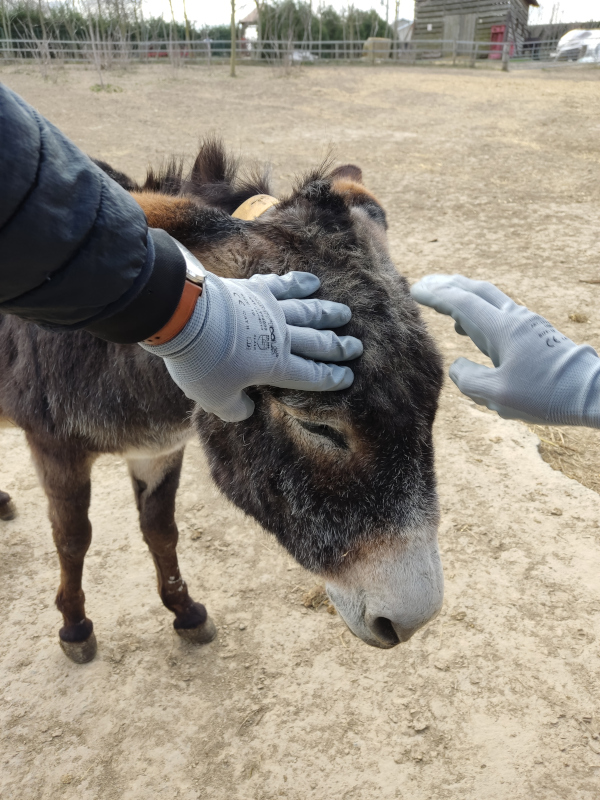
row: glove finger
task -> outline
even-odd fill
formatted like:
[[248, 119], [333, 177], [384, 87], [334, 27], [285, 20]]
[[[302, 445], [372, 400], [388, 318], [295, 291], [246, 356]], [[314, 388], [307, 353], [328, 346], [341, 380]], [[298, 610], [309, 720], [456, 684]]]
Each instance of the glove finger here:
[[454, 275], [451, 279], [452, 284], [479, 297], [499, 309], [508, 310], [517, 306], [515, 302], [495, 285], [487, 281], [481, 281], [473, 280], [461, 275]]
[[302, 298], [314, 293], [320, 286], [320, 281], [318, 277], [311, 273], [297, 271], [293, 271], [281, 276], [274, 274], [258, 274], [253, 276], [249, 279], [250, 283], [257, 284], [261, 284], [269, 289], [276, 299], [281, 300], [293, 298]]
[[490, 358], [496, 366], [500, 363], [499, 348], [503, 343], [499, 335], [502, 330], [502, 312], [482, 298], [449, 282], [432, 283], [425, 279], [411, 287], [411, 294], [415, 300], [453, 318], [462, 332], [466, 333], [481, 351]]
[[504, 419], [517, 419], [534, 424], [547, 424], [547, 419], [540, 417], [536, 417], [516, 408], [508, 406], [501, 402], [500, 396], [502, 393], [498, 384], [498, 370], [479, 365], [464, 358], [459, 358], [451, 365], [449, 373], [451, 378], [461, 391], [479, 405], [484, 405], [489, 409], [495, 411]]
[[354, 380], [354, 374], [350, 368], [336, 365], [317, 362], [294, 355], [291, 355], [288, 361], [286, 374], [278, 378], [269, 378], [268, 384], [276, 387], [312, 391], [334, 391], [348, 388]]
[[229, 397], [217, 406], [206, 407], [202, 402], [198, 402], [204, 410], [213, 413], [225, 422], [238, 422], [246, 419], [251, 416], [254, 411], [255, 404], [244, 391], [238, 393]]
[[308, 300], [293, 300], [289, 299], [280, 301], [280, 306], [289, 325], [302, 326], [317, 329], [323, 329], [336, 328], [349, 322], [352, 315], [350, 308], [344, 304], [323, 300], [312, 299]]
[[339, 337], [331, 331], [319, 331], [309, 328], [287, 326], [291, 339], [291, 350], [293, 354], [318, 361], [346, 361], [356, 358], [362, 354], [363, 350], [362, 342], [354, 337], [348, 336]]
[[476, 296], [498, 309], [508, 310], [517, 306], [514, 301], [493, 284], [485, 281], [476, 281], [461, 275], [432, 275], [426, 276], [414, 286], [417, 292], [422, 288], [437, 295], [437, 289], [450, 288], [459, 289]]
[[489, 400], [493, 399], [494, 389], [490, 382], [495, 376], [496, 370], [473, 362], [465, 358], [458, 358], [451, 366], [449, 372], [450, 377], [462, 393], [468, 396], [480, 405], [486, 405]]

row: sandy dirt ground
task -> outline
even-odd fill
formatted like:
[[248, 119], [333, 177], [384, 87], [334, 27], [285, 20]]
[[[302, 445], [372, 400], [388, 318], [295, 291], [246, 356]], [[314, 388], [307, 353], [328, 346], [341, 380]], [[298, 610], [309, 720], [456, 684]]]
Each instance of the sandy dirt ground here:
[[[301, 599], [316, 583], [264, 533], [215, 494], [198, 444], [188, 448], [178, 504], [181, 566], [194, 596], [206, 603], [220, 630], [215, 643], [194, 649], [178, 640], [155, 591], [152, 563], [141, 539], [125, 467], [117, 458], [102, 457], [94, 470], [92, 514], [95, 535], [85, 569], [85, 588], [99, 643], [98, 658], [86, 667], [68, 662], [57, 645], [58, 614], [53, 605], [58, 571], [43, 499], [20, 431], [0, 430], [0, 487], [14, 496], [20, 515], [1, 524], [0, 794], [4, 800], [256, 799], [425, 800], [596, 800], [600, 795], [600, 561], [598, 436], [592, 431], [541, 431], [543, 453], [561, 472], [541, 459], [538, 437], [521, 423], [503, 421], [464, 398], [447, 382], [436, 426], [437, 463], [442, 510], [441, 547], [447, 579], [443, 614], [406, 644], [382, 653], [351, 637], [338, 616], [304, 607]], [[93, 72], [59, 72], [46, 83], [33, 71], [3, 70], [0, 76], [90, 153], [141, 179], [146, 166], [174, 153], [193, 155], [199, 135], [216, 130], [243, 158], [272, 162], [276, 191], [286, 191], [294, 174], [313, 166], [331, 145], [339, 162], [356, 162], [389, 212], [391, 249], [398, 268], [412, 281], [433, 270], [486, 278], [550, 319], [575, 340], [600, 346], [599, 286], [599, 262], [600, 69], [579, 69], [509, 73], [442, 69], [308, 68], [290, 73], [244, 67], [234, 82], [221, 69], [185, 69], [175, 76], [165, 64], [109, 76], [123, 92], [93, 93]], [[448, 363], [460, 354], [474, 356], [474, 347], [454, 334], [450, 321], [425, 313]]]

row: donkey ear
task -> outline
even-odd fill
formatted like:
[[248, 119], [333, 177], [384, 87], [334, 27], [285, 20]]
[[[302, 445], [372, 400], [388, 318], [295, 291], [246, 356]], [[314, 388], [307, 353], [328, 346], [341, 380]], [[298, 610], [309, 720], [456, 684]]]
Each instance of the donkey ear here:
[[129, 178], [126, 174], [114, 169], [106, 162], [96, 159], [91, 160], [105, 173], [113, 180], [119, 184], [120, 186], [128, 191], [135, 191], [140, 188], [136, 182]]
[[354, 165], [345, 165], [333, 171], [330, 176], [332, 192], [342, 197], [347, 207], [362, 207], [374, 221], [386, 228], [387, 224], [385, 212], [377, 199], [362, 183], [362, 171]]
[[330, 174], [331, 179], [334, 181], [340, 179], [345, 179], [362, 184], [362, 170], [357, 166], [351, 164], [347, 164], [336, 168]]

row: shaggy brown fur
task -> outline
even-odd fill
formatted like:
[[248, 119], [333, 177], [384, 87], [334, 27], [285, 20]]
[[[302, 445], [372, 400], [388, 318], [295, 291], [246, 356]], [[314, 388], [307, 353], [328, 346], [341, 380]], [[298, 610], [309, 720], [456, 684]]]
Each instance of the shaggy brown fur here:
[[[356, 380], [350, 389], [334, 393], [308, 393], [262, 387], [249, 389], [257, 410], [248, 421], [228, 425], [197, 408], [193, 422], [207, 453], [214, 481], [233, 502], [269, 529], [299, 562], [313, 571], [332, 574], [370, 543], [401, 534], [412, 525], [432, 523], [437, 513], [431, 432], [441, 381], [440, 360], [403, 280], [387, 255], [385, 213], [372, 194], [363, 188], [358, 167], [320, 168], [299, 181], [292, 194], [257, 220], [246, 223], [229, 215], [251, 195], [270, 192], [266, 178], [256, 175], [240, 181], [236, 167], [216, 141], [204, 143], [189, 176], [184, 177], [181, 165], [173, 161], [159, 173], [150, 172], [143, 187], [102, 163], [103, 168], [136, 196], [153, 225], [163, 227], [192, 250], [209, 270], [230, 277], [248, 277], [256, 273], [309, 270], [321, 277], [320, 297], [347, 303], [353, 311], [352, 321], [337, 332], [362, 338], [365, 354], [352, 365]], [[176, 554], [177, 529], [172, 515], [184, 444], [191, 433], [189, 402], [169, 378], [162, 361], [134, 345], [111, 345], [84, 332], [65, 334], [45, 331], [14, 317], [0, 317], [0, 405], [5, 415], [25, 430], [49, 503], [49, 513], [62, 568], [57, 604], [63, 615], [62, 643], [89, 641], [92, 624], [85, 614], [81, 572], [92, 532], [88, 517], [91, 465], [99, 452], [123, 453], [128, 460], [142, 529], [155, 561], [160, 594], [180, 630], [201, 630], [206, 623], [206, 609], [192, 600], [179, 573]], [[9, 500], [0, 492], [0, 505]]]

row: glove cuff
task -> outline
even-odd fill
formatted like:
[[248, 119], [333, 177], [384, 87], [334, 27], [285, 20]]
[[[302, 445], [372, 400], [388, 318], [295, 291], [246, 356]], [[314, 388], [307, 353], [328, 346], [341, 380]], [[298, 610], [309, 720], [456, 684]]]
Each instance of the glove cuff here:
[[142, 348], [153, 354], [179, 363], [182, 368], [193, 350], [193, 363], [189, 363], [190, 378], [193, 371], [193, 380], [198, 380], [210, 372], [226, 355], [233, 345], [236, 329], [236, 318], [231, 298], [222, 280], [211, 273], [207, 273], [202, 294], [198, 299], [190, 320], [178, 335], [164, 344], [155, 346], [140, 342]]

